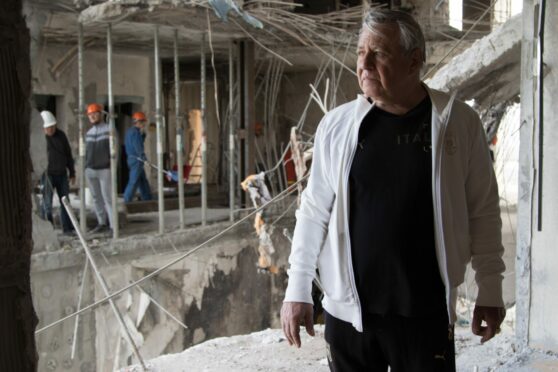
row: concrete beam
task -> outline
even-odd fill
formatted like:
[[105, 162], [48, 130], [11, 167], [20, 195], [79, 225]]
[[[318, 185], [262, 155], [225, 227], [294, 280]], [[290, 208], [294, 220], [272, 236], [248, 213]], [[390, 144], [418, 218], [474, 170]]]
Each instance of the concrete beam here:
[[470, 48], [455, 57], [446, 65], [436, 72], [432, 78], [426, 81], [429, 86], [444, 91], [458, 91], [460, 99], [470, 99], [474, 98], [481, 107], [486, 107], [493, 103], [510, 99], [519, 94], [519, 87], [521, 40], [522, 20], [520, 15], [511, 19], [487, 36], [474, 42]]

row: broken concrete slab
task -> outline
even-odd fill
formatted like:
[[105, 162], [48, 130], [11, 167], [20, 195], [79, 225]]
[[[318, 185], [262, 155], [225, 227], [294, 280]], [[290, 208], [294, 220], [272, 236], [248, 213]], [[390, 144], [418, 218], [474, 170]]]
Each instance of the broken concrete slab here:
[[488, 35], [478, 40], [468, 49], [455, 57], [447, 64], [438, 70], [432, 78], [425, 81], [430, 87], [444, 91], [458, 91], [458, 96], [464, 100], [475, 99], [481, 108], [485, 108], [496, 102], [507, 101], [518, 95], [520, 86], [520, 58], [522, 33], [522, 20], [520, 15], [512, 18]]

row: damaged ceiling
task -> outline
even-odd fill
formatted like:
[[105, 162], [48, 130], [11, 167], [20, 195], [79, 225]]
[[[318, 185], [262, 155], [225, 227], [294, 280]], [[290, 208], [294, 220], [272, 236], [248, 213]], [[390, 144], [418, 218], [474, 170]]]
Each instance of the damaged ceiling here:
[[[332, 13], [317, 15], [297, 14], [291, 11], [295, 7], [284, 2], [254, 2], [253, 6], [244, 10], [230, 11], [226, 20], [220, 18], [214, 8], [205, 0], [192, 1], [160, 0], [120, 0], [100, 3], [86, 7], [80, 12], [69, 12], [67, 6], [53, 9], [42, 30], [43, 37], [48, 43], [65, 44], [77, 44], [78, 21], [83, 23], [86, 40], [92, 40], [91, 47], [103, 48], [106, 43], [106, 30], [108, 22], [112, 24], [114, 48], [142, 50], [150, 52], [153, 48], [153, 36], [155, 27], [159, 27], [159, 33], [162, 57], [170, 57], [172, 53], [174, 31], [178, 32], [180, 54], [185, 57], [198, 55], [199, 46], [203, 33], [207, 35], [206, 40], [210, 41], [216, 54], [224, 57], [228, 50], [229, 40], [252, 39], [263, 48], [270, 48], [280, 54], [292, 47], [299, 46], [330, 49], [334, 43], [355, 44], [363, 7], [359, 6]], [[39, 5], [46, 6], [43, 2], [38, 2]]]
[[[333, 57], [354, 69], [357, 36], [363, 13], [368, 7], [381, 5], [358, 5], [325, 14], [308, 14], [299, 12], [300, 5], [290, 0], [277, 0], [273, 1], [253, 0], [249, 2], [221, 0], [124, 0], [102, 1], [80, 0], [60, 0], [53, 2], [42, 0], [29, 0], [33, 5], [50, 10], [48, 18], [42, 28], [43, 41], [50, 44], [77, 45], [78, 21], [83, 23], [87, 49], [105, 49], [107, 24], [111, 24], [114, 50], [141, 53], [152, 53], [154, 29], [158, 27], [162, 58], [171, 58], [173, 51], [174, 30], [178, 32], [179, 54], [182, 60], [193, 60], [199, 58], [199, 46], [204, 33], [217, 59], [227, 59], [229, 40], [253, 40], [259, 45], [257, 59], [270, 58], [273, 54], [288, 64], [292, 63], [300, 68], [315, 67], [317, 62], [325, 57]], [[421, 20], [425, 27], [427, 41], [428, 57], [427, 66], [435, 63], [440, 57], [438, 50], [447, 51], [459, 35], [441, 20], [442, 15]], [[466, 40], [456, 52], [465, 49], [471, 42]], [[240, 4], [236, 10], [228, 5], [236, 3]]]

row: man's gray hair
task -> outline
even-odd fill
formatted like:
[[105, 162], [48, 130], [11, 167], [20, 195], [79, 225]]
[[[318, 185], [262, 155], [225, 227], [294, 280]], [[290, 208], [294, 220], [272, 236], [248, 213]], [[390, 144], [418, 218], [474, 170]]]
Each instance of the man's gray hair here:
[[365, 15], [361, 31], [367, 28], [370, 32], [377, 33], [376, 28], [378, 24], [395, 23], [398, 25], [400, 32], [400, 42], [403, 49], [407, 54], [418, 48], [422, 54], [422, 62], [425, 62], [425, 39], [421, 28], [417, 21], [409, 14], [401, 11], [392, 10], [384, 8], [373, 8]]

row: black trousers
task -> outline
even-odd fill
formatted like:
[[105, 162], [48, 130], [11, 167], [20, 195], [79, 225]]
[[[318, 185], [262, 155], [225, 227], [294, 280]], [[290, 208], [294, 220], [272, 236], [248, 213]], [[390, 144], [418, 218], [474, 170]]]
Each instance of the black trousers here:
[[369, 314], [363, 315], [364, 332], [360, 333], [349, 323], [340, 320], [325, 312], [325, 335], [329, 367], [332, 372], [386, 372], [389, 366], [392, 372], [455, 372], [455, 353], [453, 331], [453, 325], [449, 325], [447, 316], [437, 317], [422, 317], [410, 318], [397, 315], [377, 315]]

